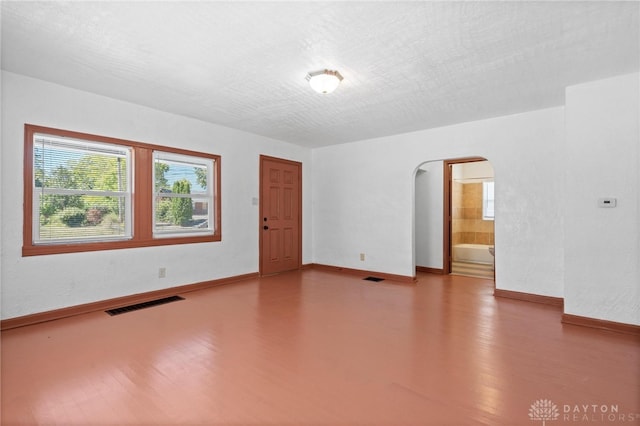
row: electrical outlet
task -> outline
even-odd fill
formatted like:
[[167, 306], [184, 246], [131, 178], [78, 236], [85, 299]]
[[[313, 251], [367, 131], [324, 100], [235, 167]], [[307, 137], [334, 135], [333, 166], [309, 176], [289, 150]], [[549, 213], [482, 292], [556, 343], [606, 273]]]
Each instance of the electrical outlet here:
[[166, 268], [164, 267], [160, 267], [158, 271], [158, 277], [161, 278], [165, 278], [166, 276]]
[[360, 253], [360, 261], [365, 261], [365, 255], [364, 253]]

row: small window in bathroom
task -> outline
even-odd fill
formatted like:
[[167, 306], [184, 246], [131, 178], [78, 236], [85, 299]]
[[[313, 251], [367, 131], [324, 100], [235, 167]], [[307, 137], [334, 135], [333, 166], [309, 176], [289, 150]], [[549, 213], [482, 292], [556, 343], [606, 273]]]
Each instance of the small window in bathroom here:
[[483, 184], [483, 220], [494, 220], [494, 181], [484, 181]]

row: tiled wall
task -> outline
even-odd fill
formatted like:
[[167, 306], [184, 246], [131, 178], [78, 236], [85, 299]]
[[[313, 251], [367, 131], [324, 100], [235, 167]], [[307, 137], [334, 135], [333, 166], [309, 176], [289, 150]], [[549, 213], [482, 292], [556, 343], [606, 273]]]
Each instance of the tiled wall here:
[[452, 189], [452, 245], [466, 243], [494, 245], [494, 220], [482, 220], [482, 183], [462, 183], [454, 181]]

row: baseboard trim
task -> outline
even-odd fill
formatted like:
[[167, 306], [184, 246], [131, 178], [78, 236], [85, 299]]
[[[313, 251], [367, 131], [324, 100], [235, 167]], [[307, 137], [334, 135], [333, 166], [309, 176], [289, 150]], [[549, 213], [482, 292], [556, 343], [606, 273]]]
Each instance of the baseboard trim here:
[[360, 275], [364, 277], [369, 276], [375, 276], [387, 280], [399, 282], [404, 283], [416, 283], [416, 276], [408, 276], [384, 273], [380, 272], [370, 271], [336, 266], [312, 263], [312, 268], [314, 269], [346, 273], [352, 275]]
[[247, 274], [179, 286], [115, 298], [38, 313], [7, 319], [0, 321], [0, 330], [6, 330], [64, 318], [92, 312], [113, 309], [133, 304], [145, 302], [165, 297], [172, 295], [181, 294], [258, 277], [260, 275], [256, 272]]
[[497, 297], [506, 298], [524, 301], [549, 305], [555, 306], [563, 308], [564, 304], [564, 300], [563, 298], [533, 294], [521, 292], [506, 290], [498, 289], [494, 289], [494, 296]]
[[563, 314], [561, 322], [565, 324], [588, 327], [603, 330], [616, 332], [634, 335], [640, 337], [640, 326], [636, 325], [616, 322], [568, 314]]
[[444, 270], [442, 269], [420, 266], [416, 266], [416, 271], [419, 272], [431, 273], [433, 274], [444, 275]]

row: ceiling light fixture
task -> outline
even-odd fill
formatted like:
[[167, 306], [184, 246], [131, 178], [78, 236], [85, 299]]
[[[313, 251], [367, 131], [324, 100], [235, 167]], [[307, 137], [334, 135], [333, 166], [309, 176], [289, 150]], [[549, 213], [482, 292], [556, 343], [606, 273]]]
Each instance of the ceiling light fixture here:
[[309, 72], [306, 77], [312, 89], [317, 92], [323, 94], [327, 94], [333, 92], [338, 86], [343, 79], [342, 75], [337, 71], [325, 69], [323, 70]]

